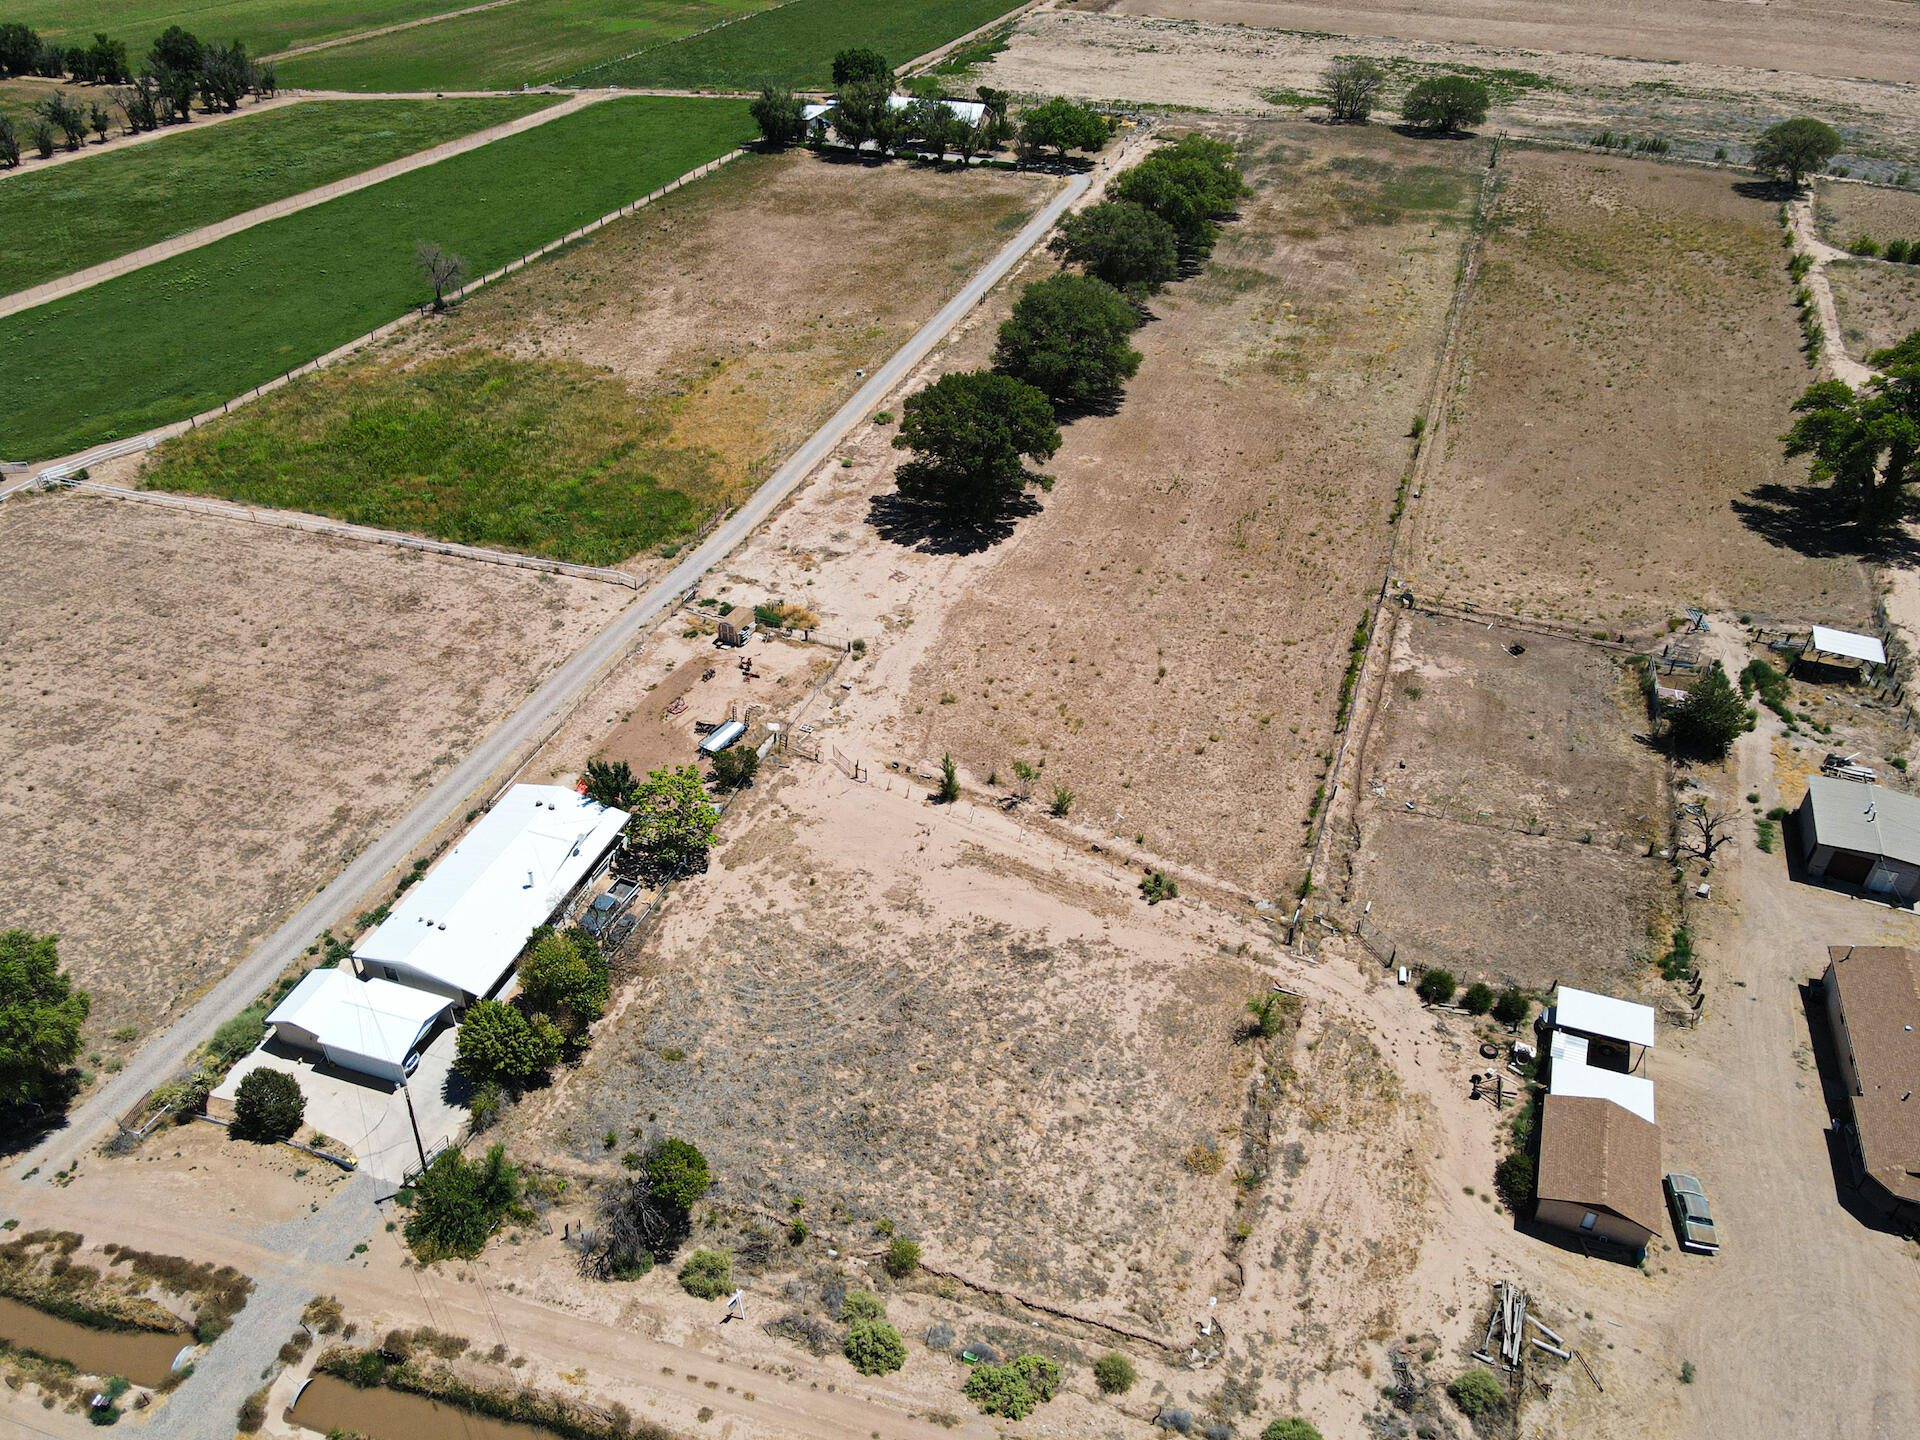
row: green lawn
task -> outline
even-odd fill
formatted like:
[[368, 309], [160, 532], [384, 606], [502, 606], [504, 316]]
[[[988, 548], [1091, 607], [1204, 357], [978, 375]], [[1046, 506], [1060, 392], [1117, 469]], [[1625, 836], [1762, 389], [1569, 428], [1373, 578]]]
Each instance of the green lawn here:
[[161, 139], [8, 179], [0, 188], [0, 276], [7, 291], [20, 290], [469, 133], [559, 102], [557, 96], [543, 95], [489, 99], [311, 102], [227, 121], [204, 129], [184, 128]]
[[638, 97], [604, 102], [530, 131], [246, 232], [0, 321], [0, 394], [8, 398], [0, 429], [0, 458], [52, 457], [183, 418], [231, 398], [381, 324], [428, 297], [414, 267], [415, 241], [432, 240], [463, 256], [476, 276], [740, 144], [754, 132], [744, 102]]
[[718, 30], [660, 46], [635, 57], [584, 70], [572, 78], [579, 83], [687, 88], [752, 89], [768, 81], [797, 88], [819, 88], [829, 85], [832, 55], [849, 46], [871, 46], [897, 67], [1017, 8], [1014, 0], [793, 0], [779, 8]]
[[69, 45], [101, 31], [125, 42], [131, 55], [144, 55], [155, 37], [176, 23], [205, 40], [224, 42], [240, 38], [252, 54], [263, 55], [312, 42], [467, 7], [479, 0], [14, 0], [4, 7], [4, 20], [27, 24], [46, 37]]
[[555, 80], [594, 63], [612, 59], [761, 8], [770, 0], [519, 0], [512, 5], [337, 47], [279, 63], [281, 83], [314, 89], [393, 90], [500, 88]]
[[346, 521], [596, 565], [612, 565], [690, 530], [719, 496], [710, 454], [664, 443], [668, 422], [643, 412], [622, 382], [577, 363], [520, 360], [488, 351], [466, 350], [411, 366], [374, 361], [308, 375], [217, 424], [171, 441], [157, 452], [144, 482], [150, 487], [326, 514]]

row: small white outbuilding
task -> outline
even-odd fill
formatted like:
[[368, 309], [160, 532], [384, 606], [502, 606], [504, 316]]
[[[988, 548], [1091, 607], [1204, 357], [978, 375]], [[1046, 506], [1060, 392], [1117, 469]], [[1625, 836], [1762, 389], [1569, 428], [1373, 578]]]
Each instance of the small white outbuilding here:
[[447, 997], [378, 979], [362, 980], [339, 968], [325, 968], [309, 972], [266, 1018], [278, 1041], [299, 1050], [315, 1053], [333, 1066], [397, 1084], [411, 1071], [418, 1049], [452, 1003]]

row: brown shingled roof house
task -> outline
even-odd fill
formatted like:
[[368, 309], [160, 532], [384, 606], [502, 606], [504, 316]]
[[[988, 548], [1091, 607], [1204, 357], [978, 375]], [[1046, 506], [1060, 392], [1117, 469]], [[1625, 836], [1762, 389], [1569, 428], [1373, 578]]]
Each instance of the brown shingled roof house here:
[[1905, 947], [1831, 946], [1824, 982], [1829, 1017], [1852, 1118], [1849, 1127], [1857, 1183], [1870, 1200], [1904, 1223], [1920, 1222], [1920, 1029], [1920, 957]]
[[1596, 1237], [1641, 1253], [1664, 1223], [1660, 1173], [1659, 1133], [1657, 1127], [1608, 1099], [1548, 1094], [1542, 1104], [1536, 1221], [1588, 1237]]

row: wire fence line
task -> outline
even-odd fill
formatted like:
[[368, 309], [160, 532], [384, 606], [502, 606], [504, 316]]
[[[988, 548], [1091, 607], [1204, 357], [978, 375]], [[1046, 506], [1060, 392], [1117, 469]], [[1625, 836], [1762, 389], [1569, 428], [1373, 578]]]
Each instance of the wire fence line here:
[[[41, 468], [35, 478], [44, 481], [64, 479], [82, 469], [191, 431], [300, 377], [324, 369], [434, 312], [434, 302], [424, 302], [404, 314], [320, 356], [217, 406], [183, 420], [76, 454]], [[607, 214], [600, 216], [450, 292], [444, 300], [453, 303], [499, 281], [621, 219], [626, 218], [747, 153], [744, 148], [735, 148]], [[22, 462], [7, 462], [9, 467], [26, 468]]]

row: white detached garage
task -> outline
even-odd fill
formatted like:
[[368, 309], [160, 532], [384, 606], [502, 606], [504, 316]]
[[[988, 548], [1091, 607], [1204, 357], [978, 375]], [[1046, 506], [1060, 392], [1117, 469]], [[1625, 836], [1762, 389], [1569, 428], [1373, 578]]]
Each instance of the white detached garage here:
[[318, 1054], [335, 1067], [397, 1084], [405, 1079], [417, 1050], [453, 1002], [444, 996], [378, 979], [360, 980], [340, 968], [311, 971], [266, 1018], [277, 1039], [293, 1048]]

